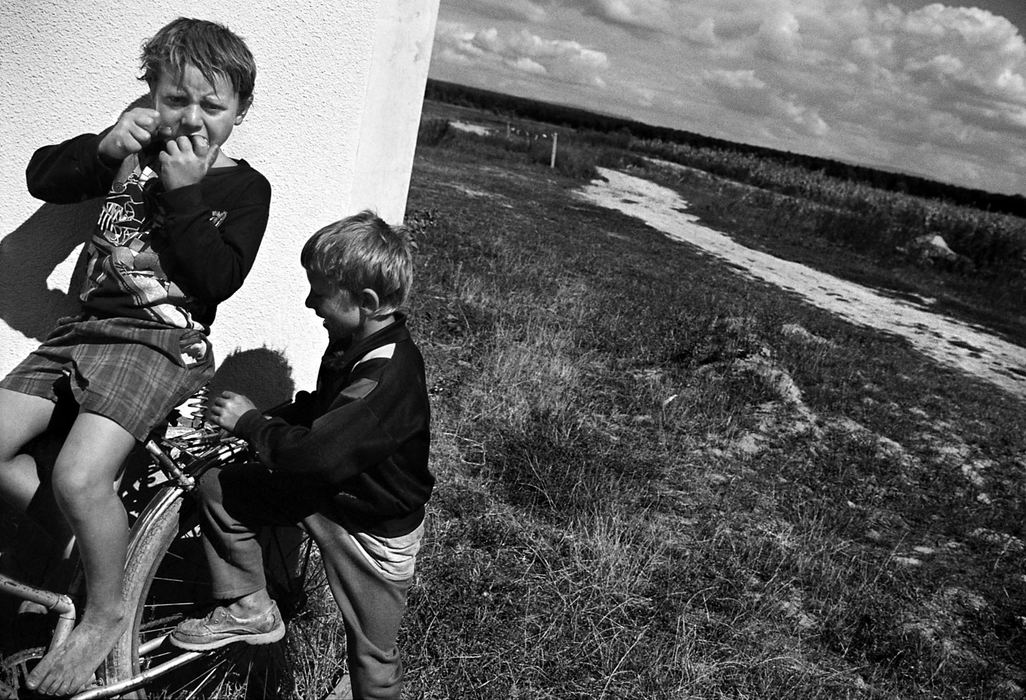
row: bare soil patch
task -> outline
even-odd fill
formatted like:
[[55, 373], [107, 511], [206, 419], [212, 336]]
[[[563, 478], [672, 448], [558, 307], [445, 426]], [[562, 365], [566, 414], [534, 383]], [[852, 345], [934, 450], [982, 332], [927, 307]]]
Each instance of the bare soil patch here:
[[900, 299], [793, 262], [742, 246], [726, 235], [696, 223], [698, 218], [687, 213], [688, 204], [676, 192], [643, 179], [608, 169], [599, 169], [605, 180], [596, 180], [580, 191], [580, 196], [588, 201], [638, 218], [676, 240], [695, 246], [729, 263], [738, 273], [771, 283], [798, 295], [811, 304], [829, 311], [851, 322], [901, 336], [930, 358], [988, 381], [1020, 398], [1026, 398], [1026, 349], [998, 338], [981, 328], [931, 311], [928, 299], [917, 303], [908, 299]]

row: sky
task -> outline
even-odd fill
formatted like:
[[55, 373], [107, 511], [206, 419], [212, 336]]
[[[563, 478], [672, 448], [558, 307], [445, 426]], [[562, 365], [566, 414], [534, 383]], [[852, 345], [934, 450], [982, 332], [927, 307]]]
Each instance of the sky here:
[[932, 2], [917, 0], [441, 0], [429, 76], [439, 80], [567, 105], [728, 140], [910, 174], [994, 193], [1026, 195], [1026, 0], [991, 0]]

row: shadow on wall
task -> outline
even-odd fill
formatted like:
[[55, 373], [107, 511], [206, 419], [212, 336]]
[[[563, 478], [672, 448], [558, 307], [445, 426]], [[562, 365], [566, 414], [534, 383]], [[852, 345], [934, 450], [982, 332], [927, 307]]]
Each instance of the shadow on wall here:
[[98, 199], [70, 205], [45, 204], [0, 242], [0, 318], [14, 330], [37, 340], [45, 339], [59, 318], [76, 313], [79, 309], [77, 294], [84, 277], [84, 257], [80, 255], [66, 292], [49, 286], [48, 279], [55, 269], [65, 261], [78, 246], [87, 241], [97, 219], [102, 201]]
[[291, 367], [282, 353], [265, 347], [256, 349], [235, 351], [218, 364], [215, 376], [209, 385], [210, 397], [215, 396], [223, 390], [228, 390], [248, 396], [261, 411], [291, 400], [295, 390]]
[[[49, 287], [48, 278], [68, 257], [76, 247], [86, 242], [94, 229], [103, 203], [103, 198], [95, 198], [76, 204], [44, 204], [27, 220], [0, 241], [0, 318], [14, 330], [40, 341], [48, 335], [61, 317], [77, 313], [79, 309], [77, 296], [85, 274], [85, 257], [79, 255], [67, 292]], [[130, 103], [124, 111], [137, 107], [152, 107], [152, 98], [145, 92]]]
[[[98, 217], [102, 202], [100, 198], [77, 204], [67, 205], [45, 204], [28, 219], [0, 242], [0, 318], [15, 331], [40, 342], [47, 337], [60, 318], [78, 313], [80, 309], [77, 295], [85, 275], [85, 255], [80, 253], [66, 292], [51, 287], [48, 279], [76, 248], [87, 241]], [[212, 393], [227, 389], [249, 396], [259, 408], [266, 409], [291, 399], [294, 389], [291, 367], [281, 353], [265, 348], [232, 352], [220, 363], [210, 387]]]

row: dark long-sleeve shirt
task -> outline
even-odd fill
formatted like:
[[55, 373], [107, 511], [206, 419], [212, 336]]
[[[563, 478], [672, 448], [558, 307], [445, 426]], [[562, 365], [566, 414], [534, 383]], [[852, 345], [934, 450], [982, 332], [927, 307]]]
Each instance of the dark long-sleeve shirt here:
[[217, 305], [239, 289], [253, 264], [268, 221], [271, 187], [265, 178], [242, 159], [233, 167], [211, 168], [201, 182], [166, 192], [160, 182], [155, 151], [133, 154], [120, 163], [110, 163], [97, 153], [102, 134], [84, 134], [59, 144], [38, 149], [25, 171], [29, 192], [38, 199], [57, 204], [77, 202], [101, 196], [105, 198], [99, 220], [89, 244], [87, 276], [80, 297], [85, 312], [101, 317], [126, 317], [160, 321], [174, 327], [208, 329], [215, 316]]
[[248, 441], [267, 468], [318, 478], [334, 493], [332, 517], [347, 527], [391, 538], [412, 531], [421, 521], [435, 481], [428, 468], [430, 419], [423, 360], [407, 329], [402, 315], [396, 322], [350, 348], [328, 348], [320, 367], [316, 392], [300, 392], [293, 403], [267, 417], [254, 409], [240, 417], [234, 432]]

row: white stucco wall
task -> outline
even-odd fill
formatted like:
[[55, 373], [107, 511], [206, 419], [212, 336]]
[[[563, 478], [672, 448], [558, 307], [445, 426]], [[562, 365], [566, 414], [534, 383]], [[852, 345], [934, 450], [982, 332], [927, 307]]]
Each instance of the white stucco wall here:
[[297, 259], [304, 240], [319, 227], [368, 206], [392, 223], [402, 221], [439, 0], [304, 0], [206, 1], [68, 0], [59, 3], [25, 0], [6, 4], [0, 16], [0, 266], [0, 373], [5, 373], [36, 345], [58, 317], [74, 309], [76, 288], [68, 289], [80, 249], [96, 211], [94, 204], [47, 208], [26, 193], [23, 170], [35, 148], [112, 124], [126, 105], [147, 91], [145, 83], [136, 80], [140, 45], [162, 25], [180, 15], [221, 21], [245, 39], [256, 57], [258, 71], [253, 108], [223, 148], [229, 156], [245, 158], [271, 181], [273, 193], [270, 221], [258, 259], [242, 291], [220, 306], [212, 335], [219, 361], [234, 360], [233, 378], [241, 377], [263, 388], [280, 383], [282, 368], [268, 361], [264, 347], [287, 362], [286, 372], [297, 388], [312, 387], [325, 338], [319, 320], [303, 306], [307, 282]]

